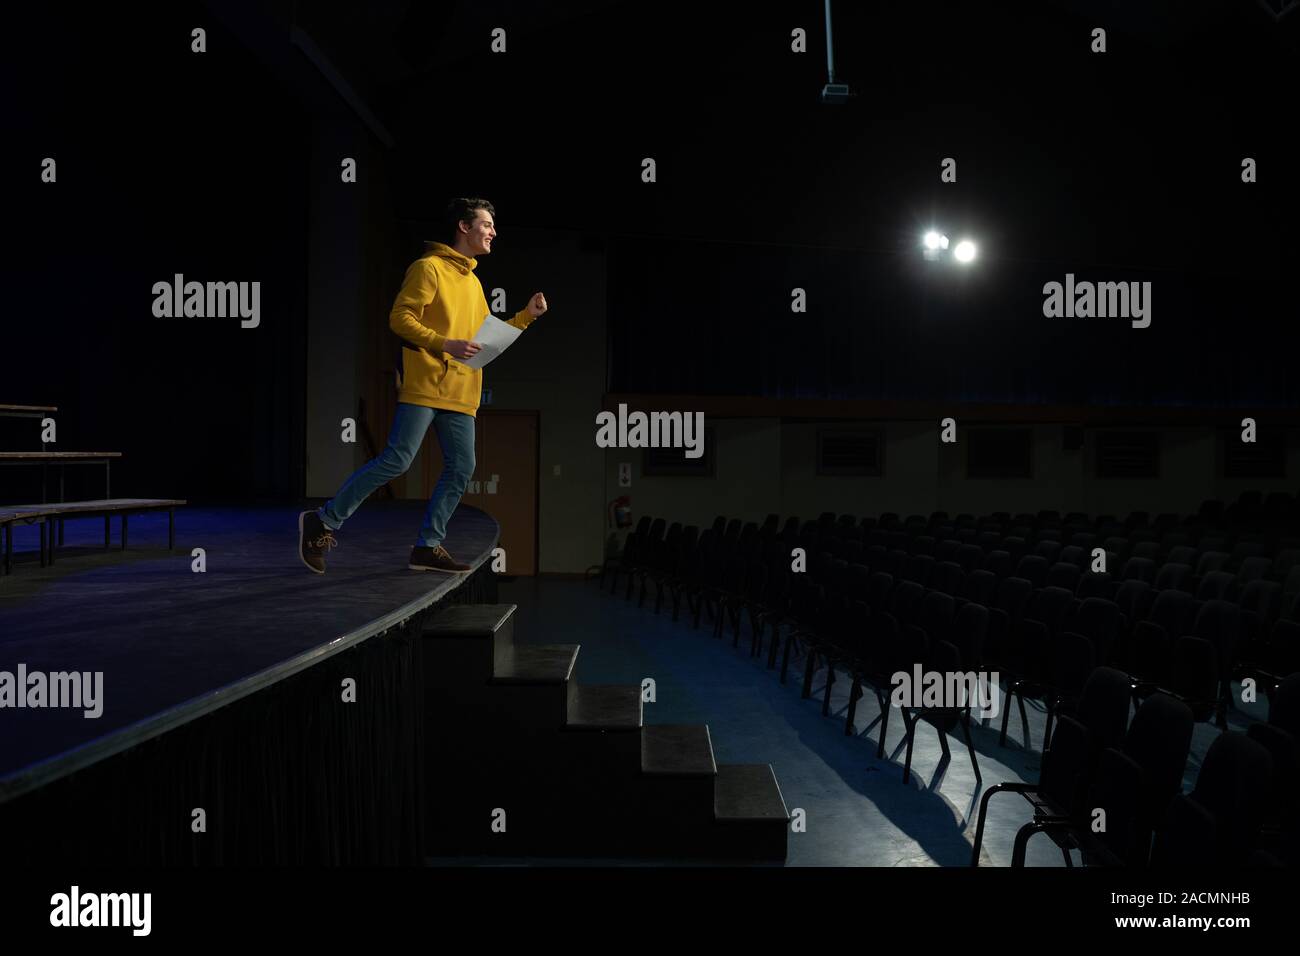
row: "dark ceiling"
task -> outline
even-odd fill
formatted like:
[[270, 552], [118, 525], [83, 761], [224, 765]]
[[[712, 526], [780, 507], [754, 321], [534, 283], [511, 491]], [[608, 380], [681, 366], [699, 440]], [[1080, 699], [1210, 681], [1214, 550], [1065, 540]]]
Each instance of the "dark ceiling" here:
[[[302, 4], [296, 22], [319, 43], [394, 137], [403, 217], [428, 218], [446, 193], [486, 195], [496, 203], [501, 228], [517, 223], [620, 234], [833, 247], [891, 254], [931, 220], [982, 235], [988, 255], [1153, 268], [1261, 269], [1293, 245], [1279, 210], [1295, 198], [1284, 178], [1285, 116], [1292, 114], [1299, 14], [1276, 22], [1258, 2], [1019, 0], [994, 4], [929, 2], [833, 4], [836, 77], [856, 94], [846, 106], [818, 102], [826, 78], [824, 8], [817, 0], [763, 7], [745, 3], [476, 3]], [[1238, 166], [1246, 154], [1259, 158], [1261, 183], [1249, 193], [1242, 191]], [[957, 184], [938, 183], [939, 161], [950, 155], [959, 162]], [[1102, 57], [1088, 50], [1092, 27], [1106, 27], [1110, 50]], [[807, 29], [808, 53], [789, 53], [790, 30]], [[490, 30], [507, 29], [507, 54], [489, 52]], [[656, 159], [658, 183], [640, 182], [641, 159]], [[1195, 245], [1163, 242], [1160, 235], [1197, 236]]]

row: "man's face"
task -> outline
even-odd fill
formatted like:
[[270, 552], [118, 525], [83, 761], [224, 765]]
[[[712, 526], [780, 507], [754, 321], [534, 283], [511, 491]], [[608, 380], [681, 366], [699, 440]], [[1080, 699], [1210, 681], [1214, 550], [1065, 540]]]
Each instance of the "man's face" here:
[[466, 239], [471, 251], [470, 256], [476, 257], [490, 252], [496, 233], [493, 217], [484, 209], [475, 209], [475, 218], [473, 222], [461, 224], [462, 230], [469, 230]]

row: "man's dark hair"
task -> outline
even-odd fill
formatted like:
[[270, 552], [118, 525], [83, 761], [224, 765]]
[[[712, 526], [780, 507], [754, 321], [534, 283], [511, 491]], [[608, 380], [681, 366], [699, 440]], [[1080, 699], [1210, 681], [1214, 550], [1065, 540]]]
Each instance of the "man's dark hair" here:
[[443, 241], [450, 245], [454, 245], [459, 235], [458, 224], [464, 221], [473, 221], [476, 217], [476, 210], [485, 209], [495, 219], [496, 214], [493, 206], [489, 201], [479, 198], [457, 198], [451, 200], [446, 207], [443, 218]]

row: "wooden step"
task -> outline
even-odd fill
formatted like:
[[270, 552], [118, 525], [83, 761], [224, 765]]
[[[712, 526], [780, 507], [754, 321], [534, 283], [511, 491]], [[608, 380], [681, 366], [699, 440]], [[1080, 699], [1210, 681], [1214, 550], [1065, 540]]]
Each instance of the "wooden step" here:
[[643, 719], [642, 695], [637, 685], [575, 685], [575, 689], [570, 698], [566, 727], [571, 730], [635, 731], [642, 727]]
[[714, 792], [715, 826], [710, 842], [714, 855], [722, 859], [746, 859], [755, 861], [782, 862], [786, 859], [789, 827], [789, 813], [772, 769], [768, 764], [724, 765], [719, 766]]
[[565, 683], [572, 678], [580, 646], [576, 644], [535, 644], [512, 646], [497, 657], [491, 683], [532, 685]]
[[439, 610], [426, 621], [422, 632], [427, 636], [448, 637], [489, 637], [508, 626], [516, 609], [516, 604], [460, 604]]
[[649, 775], [708, 777], [716, 776], [717, 770], [707, 725], [652, 725], [642, 728], [642, 772]]
[[773, 771], [769, 764], [719, 764], [715, 790], [715, 818], [721, 821], [780, 821], [783, 825], [789, 821], [789, 814]]
[[433, 614], [423, 625], [421, 636], [426, 643], [426, 679], [430, 686], [444, 692], [463, 694], [484, 687], [493, 677], [497, 661], [507, 654], [514, 642], [513, 625], [516, 606], [512, 604], [466, 604], [447, 607]]

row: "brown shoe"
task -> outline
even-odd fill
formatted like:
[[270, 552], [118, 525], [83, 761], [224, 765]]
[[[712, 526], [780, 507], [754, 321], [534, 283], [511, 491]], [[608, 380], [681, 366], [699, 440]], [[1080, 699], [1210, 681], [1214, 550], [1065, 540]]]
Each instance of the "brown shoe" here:
[[315, 511], [303, 511], [299, 517], [299, 548], [300, 558], [307, 567], [318, 574], [324, 574], [326, 569], [325, 557], [329, 549], [338, 544], [334, 531], [325, 526]]
[[413, 546], [408, 567], [414, 570], [436, 570], [450, 572], [464, 572], [470, 570], [471, 566], [455, 561], [441, 544], [432, 548], [421, 546]]

